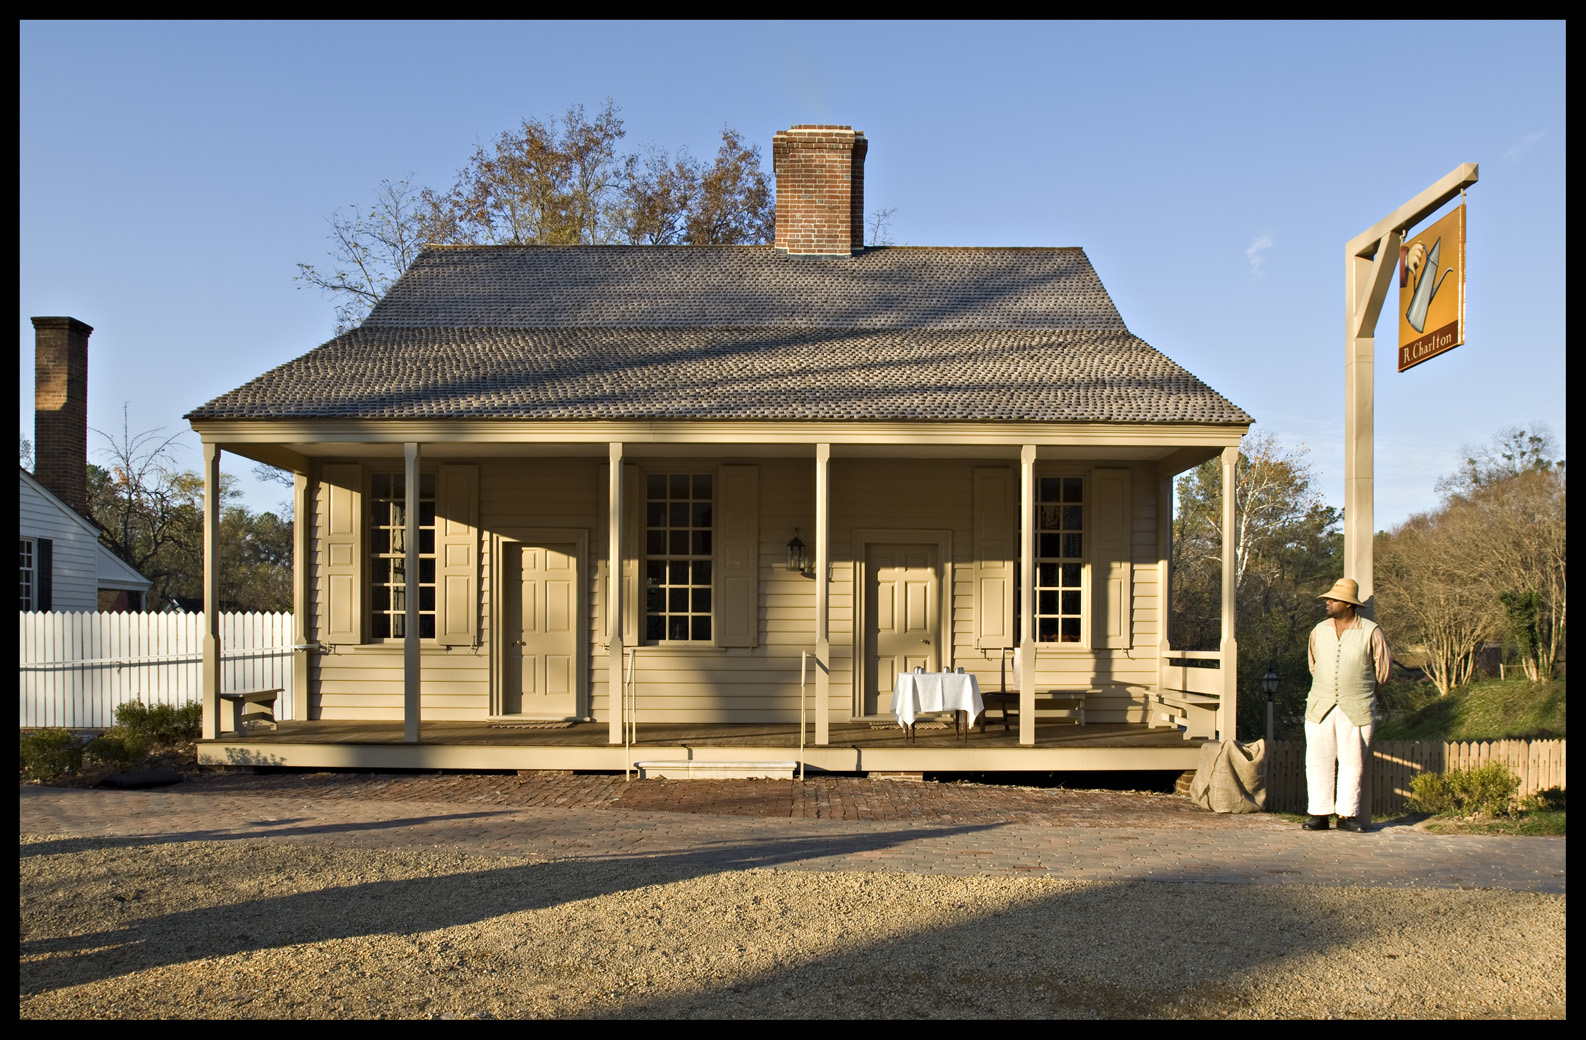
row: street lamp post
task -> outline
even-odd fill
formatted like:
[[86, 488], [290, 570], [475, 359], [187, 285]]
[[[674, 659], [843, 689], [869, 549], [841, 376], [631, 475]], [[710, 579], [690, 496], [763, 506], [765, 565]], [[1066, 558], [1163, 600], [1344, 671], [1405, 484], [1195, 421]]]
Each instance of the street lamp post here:
[[1280, 680], [1273, 663], [1269, 661], [1269, 667], [1261, 681], [1261, 687], [1267, 698], [1267, 728], [1266, 737], [1268, 748], [1267, 754], [1271, 754], [1271, 746], [1274, 740], [1274, 699]]

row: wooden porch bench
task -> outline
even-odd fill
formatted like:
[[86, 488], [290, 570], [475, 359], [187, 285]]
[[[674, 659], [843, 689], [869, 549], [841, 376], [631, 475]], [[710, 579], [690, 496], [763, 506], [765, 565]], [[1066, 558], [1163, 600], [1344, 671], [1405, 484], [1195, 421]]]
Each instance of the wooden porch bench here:
[[[1085, 702], [1089, 691], [1085, 689], [1038, 689], [1035, 694], [1035, 718], [1070, 718], [1078, 725], [1085, 726]], [[1010, 714], [1016, 720], [1019, 708], [1020, 693], [1018, 689], [982, 692], [982, 697], [986, 710], [980, 717], [980, 730], [984, 733], [989, 710], [994, 707], [1000, 709], [1005, 732], [1009, 730]]]
[[240, 737], [246, 737], [245, 723], [253, 721], [268, 721], [274, 729], [278, 729], [274, 711], [277, 697], [284, 692], [284, 688], [261, 689], [222, 692], [218, 694], [221, 701], [229, 702], [232, 710], [232, 730]]
[[1159, 718], [1180, 729], [1185, 737], [1213, 737], [1216, 732], [1216, 712], [1220, 705], [1220, 696], [1159, 689], [1149, 693], [1148, 724], [1155, 728]]

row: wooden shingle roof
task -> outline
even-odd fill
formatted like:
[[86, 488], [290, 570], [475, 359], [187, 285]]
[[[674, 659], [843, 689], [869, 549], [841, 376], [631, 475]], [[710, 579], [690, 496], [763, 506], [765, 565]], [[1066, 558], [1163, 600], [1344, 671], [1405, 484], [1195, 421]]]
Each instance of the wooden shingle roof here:
[[1082, 250], [887, 247], [837, 261], [791, 258], [768, 247], [572, 247], [442, 247], [425, 250], [361, 326], [189, 413], [188, 419], [306, 419], [310, 418], [1025, 421], [1250, 423], [1249, 416], [1129, 331]]

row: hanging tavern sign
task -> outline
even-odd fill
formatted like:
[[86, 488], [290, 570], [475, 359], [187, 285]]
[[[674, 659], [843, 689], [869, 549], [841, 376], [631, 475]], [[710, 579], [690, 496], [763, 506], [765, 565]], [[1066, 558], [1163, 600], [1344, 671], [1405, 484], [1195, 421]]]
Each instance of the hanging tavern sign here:
[[1405, 242], [1401, 249], [1400, 263], [1398, 320], [1399, 332], [1399, 371], [1403, 371], [1463, 343], [1465, 310], [1465, 208], [1462, 204], [1414, 238]]

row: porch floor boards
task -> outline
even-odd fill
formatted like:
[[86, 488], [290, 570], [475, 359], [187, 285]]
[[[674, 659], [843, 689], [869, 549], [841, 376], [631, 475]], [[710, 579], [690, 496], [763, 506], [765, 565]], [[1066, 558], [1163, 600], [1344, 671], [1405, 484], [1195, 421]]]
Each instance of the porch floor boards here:
[[[608, 747], [609, 729], [607, 722], [579, 723], [563, 729], [493, 728], [482, 722], [422, 721], [420, 745], [489, 745], [494, 746], [587, 748]], [[799, 728], [797, 723], [639, 724], [633, 747], [718, 747], [799, 748]], [[404, 724], [399, 721], [281, 721], [276, 731], [253, 726], [241, 742], [235, 734], [225, 732], [219, 742], [230, 744], [404, 744]], [[1144, 724], [1037, 723], [1035, 748], [1184, 748], [1196, 745], [1172, 728], [1151, 728]], [[874, 728], [869, 723], [833, 722], [829, 728], [829, 747], [941, 750], [966, 746], [950, 726], [940, 730], [917, 730], [914, 743], [905, 743], [900, 727]], [[1020, 748], [1016, 727], [1005, 733], [998, 721], [970, 734], [968, 748]], [[813, 746], [814, 726], [806, 725], [805, 746]]]

